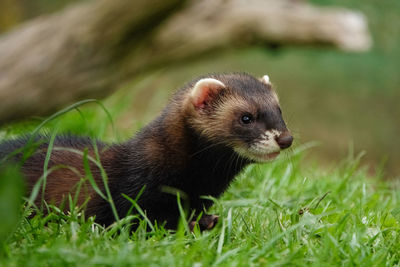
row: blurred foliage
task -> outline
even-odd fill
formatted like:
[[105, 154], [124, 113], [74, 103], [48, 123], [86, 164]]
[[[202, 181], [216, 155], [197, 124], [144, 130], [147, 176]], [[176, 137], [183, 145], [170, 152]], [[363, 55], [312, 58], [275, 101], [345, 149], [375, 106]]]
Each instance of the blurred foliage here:
[[[153, 118], [166, 102], [170, 94], [188, 80], [201, 74], [212, 72], [245, 71], [257, 75], [269, 74], [279, 93], [285, 117], [298, 142], [319, 141], [322, 145], [313, 153], [328, 165], [332, 159], [340, 158], [346, 155], [350, 145], [357, 151], [367, 150], [366, 161], [378, 166], [382, 162], [386, 162], [386, 170], [389, 176], [400, 176], [400, 143], [397, 139], [400, 133], [400, 108], [398, 102], [400, 98], [400, 0], [310, 0], [311, 3], [326, 6], [338, 6], [359, 10], [366, 15], [373, 36], [374, 46], [369, 52], [359, 54], [347, 53], [323, 47], [308, 47], [288, 46], [275, 49], [261, 45], [257, 47], [241, 50], [229, 49], [176, 65], [169, 65], [157, 72], [138, 77], [127, 83], [115, 94], [104, 102], [116, 120], [119, 135], [117, 139], [105, 123], [99, 123], [102, 119], [107, 122], [104, 114], [100, 111], [90, 108], [84, 108], [84, 117], [77, 112], [68, 114], [59, 122], [64, 130], [82, 134], [87, 134], [112, 140], [127, 138], [136, 129]], [[53, 11], [74, 0], [5, 0], [10, 10], [0, 9], [0, 17], [4, 20], [2, 15], [15, 10], [14, 16], [8, 15], [11, 19], [7, 25], [0, 22], [0, 30], [15, 22]], [[3, 128], [9, 134], [20, 131], [10, 127]], [[25, 131], [31, 129], [24, 126]], [[27, 125], [36, 123], [32, 121]]]
[[[3, 241], [11, 234], [16, 227], [20, 218], [21, 205], [23, 193], [23, 183], [21, 174], [18, 167], [13, 165], [9, 165], [5, 166], [1, 166], [0, 169], [0, 232], [0, 247]], [[0, 250], [1, 253], [1, 247]]]

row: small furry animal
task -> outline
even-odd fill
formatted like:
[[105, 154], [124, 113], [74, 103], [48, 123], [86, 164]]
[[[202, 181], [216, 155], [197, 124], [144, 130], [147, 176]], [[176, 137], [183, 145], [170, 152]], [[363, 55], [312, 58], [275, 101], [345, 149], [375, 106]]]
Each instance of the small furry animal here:
[[[250, 163], [268, 161], [276, 157], [281, 150], [291, 146], [293, 139], [284, 122], [276, 93], [272, 88], [267, 75], [260, 79], [255, 78], [245, 73], [230, 73], [228, 74], [213, 74], [195, 79], [176, 92], [159, 116], [141, 130], [131, 139], [123, 143], [108, 145], [95, 140], [101, 163], [108, 177], [108, 185], [119, 216], [124, 218], [131, 209], [131, 202], [126, 199], [123, 194], [133, 199], [142, 191], [137, 203], [151, 221], [173, 230], [177, 227], [180, 215], [177, 203], [177, 196], [170, 191], [181, 192], [181, 199], [194, 215], [190, 225], [192, 229], [197, 222], [201, 230], [214, 228], [219, 216], [204, 213], [213, 203], [201, 196], [219, 197], [227, 188], [237, 174]], [[94, 142], [91, 138], [70, 136], [58, 136], [55, 140], [48, 167], [48, 173], [44, 196], [45, 201], [59, 206], [69, 194], [74, 196], [77, 191], [77, 184], [85, 175], [85, 169], [82, 153], [75, 153], [87, 149], [89, 155], [95, 158]], [[109, 203], [94, 190], [90, 183], [86, 181], [81, 188], [78, 195], [78, 203], [83, 204], [86, 200], [85, 215], [94, 216], [98, 223], [108, 225], [114, 222], [115, 218]], [[23, 163], [22, 170], [25, 176], [29, 191], [43, 174], [43, 168], [49, 142], [49, 136], [36, 136], [35, 141], [41, 142], [36, 152]], [[23, 137], [18, 139], [6, 141], [0, 144], [0, 159], [24, 146], [30, 137]], [[105, 189], [99, 166], [90, 161], [90, 169], [95, 182], [104, 193]], [[21, 154], [17, 154], [14, 159], [21, 159]], [[40, 204], [40, 196], [36, 202]]]

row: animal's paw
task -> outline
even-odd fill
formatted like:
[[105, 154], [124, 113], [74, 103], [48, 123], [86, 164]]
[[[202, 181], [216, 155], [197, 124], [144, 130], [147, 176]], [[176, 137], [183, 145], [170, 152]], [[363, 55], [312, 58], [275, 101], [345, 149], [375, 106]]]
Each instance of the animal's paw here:
[[218, 222], [219, 218], [219, 216], [217, 215], [210, 215], [206, 214], [202, 216], [198, 222], [197, 221], [192, 221], [189, 223], [189, 227], [192, 232], [196, 225], [198, 223], [199, 227], [201, 231], [213, 229]]

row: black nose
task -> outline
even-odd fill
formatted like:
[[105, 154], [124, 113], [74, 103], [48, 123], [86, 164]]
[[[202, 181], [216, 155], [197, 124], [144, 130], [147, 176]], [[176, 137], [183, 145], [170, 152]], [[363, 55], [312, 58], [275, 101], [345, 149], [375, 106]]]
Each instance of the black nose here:
[[291, 145], [293, 141], [293, 137], [289, 134], [291, 133], [284, 133], [277, 137], [276, 140], [281, 149], [285, 149], [291, 146]]

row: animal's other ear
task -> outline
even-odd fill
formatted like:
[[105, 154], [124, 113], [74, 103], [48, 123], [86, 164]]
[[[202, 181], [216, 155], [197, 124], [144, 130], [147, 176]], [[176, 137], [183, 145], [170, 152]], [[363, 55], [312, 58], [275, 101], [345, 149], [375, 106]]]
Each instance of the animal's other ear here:
[[272, 93], [272, 94], [278, 103], [279, 103], [279, 99], [275, 91], [272, 87], [272, 85], [270, 81], [270, 79], [268, 75], [264, 75], [261, 79], [260, 77], [260, 81], [265, 84], [269, 88]]
[[261, 80], [261, 82], [267, 85], [271, 85], [270, 79], [268, 75], [264, 75], [260, 80]]
[[192, 104], [197, 108], [202, 108], [206, 106], [207, 104], [212, 98], [214, 96], [221, 90], [225, 88], [225, 85], [220, 81], [216, 79], [210, 78], [203, 78], [205, 79], [200, 79], [194, 86], [191, 92], [190, 97]]

